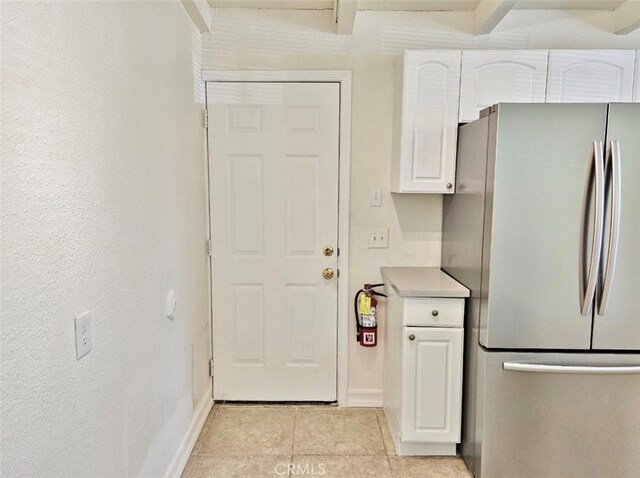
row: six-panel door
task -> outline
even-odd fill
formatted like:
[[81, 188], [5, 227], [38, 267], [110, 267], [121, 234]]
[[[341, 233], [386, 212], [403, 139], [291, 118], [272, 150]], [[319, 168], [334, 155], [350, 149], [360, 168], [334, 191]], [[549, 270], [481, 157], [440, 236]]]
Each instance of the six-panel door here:
[[404, 327], [403, 350], [404, 357], [403, 372], [403, 394], [402, 441], [409, 442], [456, 443], [460, 441], [460, 427], [462, 387], [463, 329], [457, 328]]
[[548, 50], [472, 50], [462, 52], [462, 67], [459, 122], [468, 122], [478, 119], [481, 110], [500, 102], [521, 103], [544, 103], [546, 95], [547, 65]]
[[337, 276], [326, 280], [322, 274], [325, 268], [337, 269], [337, 254], [323, 254], [325, 245], [337, 249], [338, 225], [338, 183], [339, 85], [335, 83], [212, 83], [207, 84], [207, 101], [210, 119], [209, 132], [212, 236], [214, 371], [214, 398], [223, 400], [284, 401], [334, 401], [336, 397], [337, 309]]

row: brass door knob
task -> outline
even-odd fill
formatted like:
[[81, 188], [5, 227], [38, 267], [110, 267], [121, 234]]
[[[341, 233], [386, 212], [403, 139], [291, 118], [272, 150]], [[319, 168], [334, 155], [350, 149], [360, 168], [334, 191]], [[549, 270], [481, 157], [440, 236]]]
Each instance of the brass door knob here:
[[322, 275], [326, 280], [332, 279], [334, 275], [334, 273], [333, 269], [329, 268], [327, 268], [323, 270]]
[[333, 255], [334, 251], [334, 248], [330, 246], [325, 246], [323, 249], [323, 254], [328, 257]]

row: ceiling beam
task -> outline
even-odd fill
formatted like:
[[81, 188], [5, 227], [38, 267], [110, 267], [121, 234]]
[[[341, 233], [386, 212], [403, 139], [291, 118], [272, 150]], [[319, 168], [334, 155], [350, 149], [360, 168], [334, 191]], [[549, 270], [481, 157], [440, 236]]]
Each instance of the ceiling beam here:
[[358, 8], [358, 0], [335, 0], [334, 7], [334, 15], [337, 28], [337, 35], [352, 35], [356, 16]]
[[298, 10], [329, 10], [333, 9], [334, 0], [209, 0], [209, 3], [212, 8], [232, 8], [255, 9], [275, 9]]
[[211, 25], [212, 21], [211, 8], [206, 0], [181, 0], [183, 6], [187, 12], [191, 20], [201, 33], [211, 33]]
[[490, 33], [499, 23], [515, 4], [517, 0], [481, 0], [473, 11], [474, 17], [474, 24], [476, 36], [477, 35]]
[[640, 1], [636, 0], [627, 0], [627, 1], [614, 10], [614, 16], [615, 34], [628, 34], [640, 28]]

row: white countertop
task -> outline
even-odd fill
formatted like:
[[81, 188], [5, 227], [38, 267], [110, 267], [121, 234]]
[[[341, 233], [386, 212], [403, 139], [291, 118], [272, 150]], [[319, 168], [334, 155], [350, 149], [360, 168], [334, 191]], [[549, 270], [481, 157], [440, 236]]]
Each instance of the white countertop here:
[[431, 297], [464, 298], [469, 297], [470, 293], [468, 289], [436, 267], [382, 267], [382, 275], [385, 283], [390, 283], [396, 291], [399, 296], [406, 297]]

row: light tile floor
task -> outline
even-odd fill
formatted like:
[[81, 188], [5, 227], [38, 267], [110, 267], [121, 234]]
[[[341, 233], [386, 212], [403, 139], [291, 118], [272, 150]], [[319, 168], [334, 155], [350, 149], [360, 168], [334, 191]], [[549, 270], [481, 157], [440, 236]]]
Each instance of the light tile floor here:
[[325, 406], [294, 406], [216, 405], [210, 413], [183, 474], [183, 478], [250, 478], [296, 476], [335, 478], [471, 478], [462, 460], [456, 457], [397, 457], [383, 412], [379, 409], [343, 409]]

